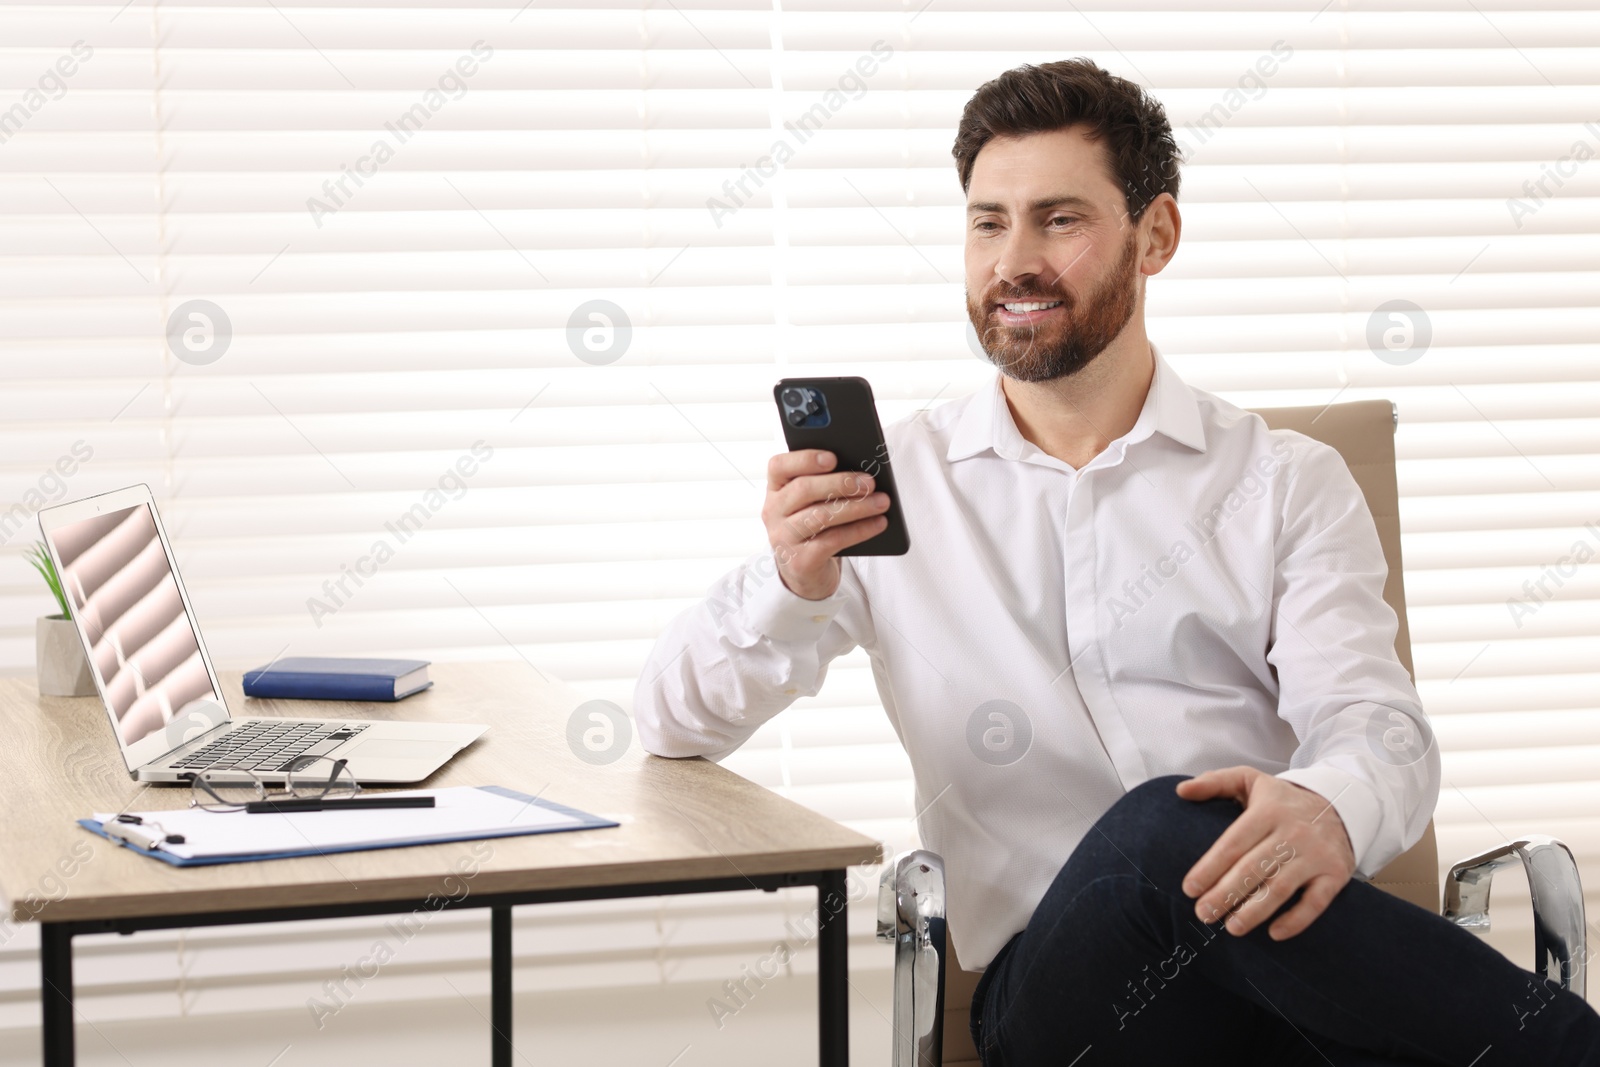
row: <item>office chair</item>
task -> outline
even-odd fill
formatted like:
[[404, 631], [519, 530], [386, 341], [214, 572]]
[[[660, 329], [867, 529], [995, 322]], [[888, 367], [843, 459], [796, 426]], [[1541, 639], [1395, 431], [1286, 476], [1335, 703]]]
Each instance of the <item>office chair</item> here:
[[[879, 889], [877, 937], [895, 944], [894, 999], [892, 1017], [894, 1067], [955, 1067], [980, 1063], [968, 1026], [970, 1003], [980, 974], [963, 970], [946, 940], [943, 860], [935, 853], [920, 849], [899, 853], [884, 867]], [[1494, 872], [1518, 860], [1524, 865], [1531, 891], [1535, 933], [1534, 972], [1584, 996], [1586, 955], [1584, 899], [1577, 867], [1569, 847], [1553, 837], [1530, 834], [1456, 863], [1446, 877], [1442, 916], [1473, 931], [1488, 930], [1490, 889]], [[1371, 400], [1330, 406], [1258, 409], [1269, 427], [1293, 429], [1337, 449], [1362, 490], [1377, 527], [1389, 570], [1383, 595], [1398, 617], [1395, 652], [1414, 679], [1403, 587], [1393, 433], [1399, 416], [1391, 401]], [[1419, 841], [1373, 877], [1371, 883], [1424, 908], [1441, 911], [1435, 834], [1431, 819]]]

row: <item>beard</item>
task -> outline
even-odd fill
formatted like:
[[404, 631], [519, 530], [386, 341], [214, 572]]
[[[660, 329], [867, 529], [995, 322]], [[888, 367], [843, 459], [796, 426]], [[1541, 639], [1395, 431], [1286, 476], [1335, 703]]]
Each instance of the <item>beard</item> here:
[[[1119, 335], [1133, 315], [1137, 304], [1137, 231], [1132, 231], [1113, 270], [1079, 307], [1066, 293], [998, 291], [982, 305], [974, 303], [968, 293], [968, 315], [987, 357], [1004, 375], [1023, 382], [1048, 381], [1076, 374], [1095, 359]], [[1062, 301], [1060, 312], [1041, 325], [1005, 326], [995, 319], [994, 301]]]

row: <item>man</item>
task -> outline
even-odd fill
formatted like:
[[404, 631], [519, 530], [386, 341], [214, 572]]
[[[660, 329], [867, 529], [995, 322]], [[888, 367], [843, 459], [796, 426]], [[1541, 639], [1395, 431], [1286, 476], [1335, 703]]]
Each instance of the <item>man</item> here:
[[1362, 494], [1335, 450], [1183, 384], [1145, 335], [1145, 280], [1172, 261], [1181, 233], [1175, 144], [1162, 107], [1133, 84], [1081, 59], [1013, 70], [980, 88], [963, 112], [954, 152], [967, 203], [965, 257], [968, 315], [999, 375], [978, 392], [895, 424], [886, 434], [913, 547], [905, 557], [838, 557], [837, 552], [882, 530], [887, 503], [867, 480], [814, 449], [773, 456], [763, 514], [772, 552], [750, 559], [666, 628], [643, 671], [634, 703], [641, 740], [657, 755], [723, 757], [801, 694], [817, 694], [831, 659], [857, 645], [869, 652], [880, 696], [915, 769], [920, 838], [947, 861], [949, 929], [962, 966], [983, 970], [971, 1022], [985, 1064], [1600, 1064], [1600, 1018], [1579, 998], [1518, 968], [1465, 931], [1364, 881], [1421, 837], [1438, 796], [1441, 764], [1415, 690], [1393, 647], [1398, 620], [1381, 597], [1387, 566]]

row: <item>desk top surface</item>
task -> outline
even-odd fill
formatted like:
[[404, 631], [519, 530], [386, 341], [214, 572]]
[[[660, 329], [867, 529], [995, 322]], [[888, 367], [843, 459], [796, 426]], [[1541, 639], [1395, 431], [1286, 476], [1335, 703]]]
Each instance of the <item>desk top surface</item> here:
[[460, 895], [463, 870], [471, 870], [470, 893], [492, 894], [837, 869], [880, 860], [880, 844], [703, 759], [671, 760], [645, 755], [635, 736], [620, 759], [596, 766], [577, 758], [567, 743], [567, 721], [584, 697], [522, 663], [435, 663], [433, 688], [394, 704], [244, 699], [238, 672], [221, 672], [227, 701], [234, 716], [485, 722], [490, 730], [415, 789], [495, 783], [620, 821], [620, 827], [195, 868], [174, 868], [94, 836], [74, 823], [98, 811], [157, 810], [187, 806], [188, 787], [134, 783], [127, 775], [99, 698], [40, 698], [31, 679], [0, 679], [0, 825], [0, 892], [12, 920], [71, 921], [426, 898], [429, 894]]

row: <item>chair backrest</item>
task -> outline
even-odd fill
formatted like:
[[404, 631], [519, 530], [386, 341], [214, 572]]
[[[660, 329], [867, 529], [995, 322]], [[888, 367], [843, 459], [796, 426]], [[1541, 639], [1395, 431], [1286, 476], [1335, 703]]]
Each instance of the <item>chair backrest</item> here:
[[[1389, 400], [1368, 400], [1321, 407], [1295, 407], [1255, 409], [1270, 428], [1292, 429], [1337, 449], [1360, 487], [1377, 528], [1389, 571], [1383, 595], [1399, 620], [1395, 643], [1397, 657], [1414, 679], [1403, 584], [1394, 439], [1395, 411]], [[1437, 913], [1441, 907], [1436, 842], [1431, 819], [1421, 840], [1372, 878], [1372, 884]], [[970, 1005], [979, 975], [961, 969], [952, 947], [948, 947], [943, 1032], [943, 1062], [948, 1067], [979, 1064], [968, 1026]]]

